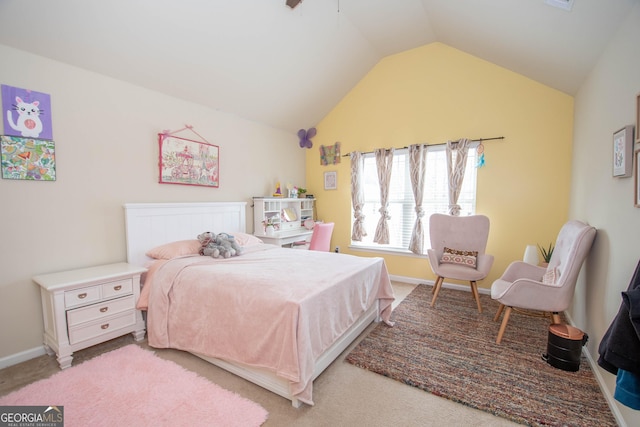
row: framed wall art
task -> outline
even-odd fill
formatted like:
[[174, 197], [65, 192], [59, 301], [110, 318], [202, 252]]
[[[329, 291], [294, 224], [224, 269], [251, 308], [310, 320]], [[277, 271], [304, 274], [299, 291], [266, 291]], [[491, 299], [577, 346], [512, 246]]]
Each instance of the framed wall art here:
[[622, 178], [632, 176], [633, 154], [633, 125], [629, 125], [613, 133], [613, 176]]
[[636, 95], [636, 123], [635, 127], [636, 131], [635, 140], [636, 143], [640, 143], [640, 93]]
[[1, 135], [0, 140], [2, 179], [46, 181], [56, 181], [55, 149], [55, 145], [54, 141], [20, 137], [7, 135]]
[[39, 92], [6, 85], [2, 84], [0, 88], [2, 99], [2, 112], [5, 134], [13, 136], [51, 140], [53, 139], [51, 114], [51, 102], [49, 94]]
[[324, 172], [324, 189], [327, 190], [336, 190], [337, 188], [337, 172], [335, 171], [332, 171], [328, 172]]
[[159, 137], [159, 168], [160, 172], [159, 183], [190, 185], [214, 187], [219, 187], [219, 146], [162, 133]]
[[636, 149], [634, 153], [634, 206], [640, 208], [640, 149]]

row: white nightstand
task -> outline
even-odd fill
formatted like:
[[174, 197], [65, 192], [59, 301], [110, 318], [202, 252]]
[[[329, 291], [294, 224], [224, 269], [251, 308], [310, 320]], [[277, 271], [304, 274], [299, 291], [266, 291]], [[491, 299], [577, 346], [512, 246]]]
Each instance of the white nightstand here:
[[71, 366], [73, 352], [130, 333], [139, 341], [143, 339], [145, 334], [145, 325], [140, 311], [134, 308], [140, 294], [140, 275], [147, 269], [124, 263], [119, 263], [35, 276], [33, 279], [41, 288], [44, 323], [44, 346], [49, 355], [57, 354], [57, 359], [62, 370]]

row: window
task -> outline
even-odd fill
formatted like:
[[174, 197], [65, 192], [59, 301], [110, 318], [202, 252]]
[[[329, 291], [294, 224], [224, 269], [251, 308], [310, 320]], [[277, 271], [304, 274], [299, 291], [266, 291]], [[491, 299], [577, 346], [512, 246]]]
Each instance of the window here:
[[[353, 247], [363, 247], [389, 251], [407, 252], [413, 228], [416, 220], [415, 203], [411, 187], [409, 168], [409, 149], [398, 149], [394, 151], [389, 198], [389, 214], [391, 218], [388, 222], [390, 233], [390, 243], [383, 245], [372, 242], [380, 216], [380, 194], [374, 153], [364, 154], [363, 183], [365, 203], [363, 211], [365, 217], [364, 224], [367, 234], [361, 242], [351, 241]], [[428, 218], [433, 213], [447, 213], [449, 204], [448, 199], [448, 184], [446, 158], [446, 146], [442, 145], [428, 146], [425, 186], [422, 206], [425, 213], [423, 220], [423, 228], [425, 232], [425, 253], [429, 245]], [[458, 201], [461, 208], [461, 215], [475, 214], [477, 143], [470, 145], [462, 189]], [[353, 225], [353, 211], [351, 220]]]

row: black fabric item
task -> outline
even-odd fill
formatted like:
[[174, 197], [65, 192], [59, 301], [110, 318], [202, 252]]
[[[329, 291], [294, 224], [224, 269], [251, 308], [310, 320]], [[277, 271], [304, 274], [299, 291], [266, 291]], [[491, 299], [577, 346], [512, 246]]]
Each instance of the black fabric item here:
[[619, 311], [604, 336], [599, 346], [600, 357], [597, 362], [602, 368], [615, 375], [621, 369], [640, 375], [640, 262], [639, 262], [626, 292], [622, 292], [622, 301]]

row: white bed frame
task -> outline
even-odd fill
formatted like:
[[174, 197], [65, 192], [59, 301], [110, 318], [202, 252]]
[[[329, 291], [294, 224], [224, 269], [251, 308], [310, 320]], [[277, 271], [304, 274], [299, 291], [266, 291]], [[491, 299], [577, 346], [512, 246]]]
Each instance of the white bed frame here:
[[[246, 232], [246, 202], [211, 202], [209, 203], [150, 203], [124, 204], [127, 246], [127, 259], [130, 264], [144, 266], [151, 259], [145, 255], [146, 251], [158, 245], [178, 240], [193, 239], [203, 231], [220, 232]], [[285, 398], [291, 400], [294, 407], [300, 407], [301, 403], [290, 391], [289, 381], [281, 378], [266, 369], [255, 368], [240, 363], [218, 359], [194, 353], [199, 357]], [[378, 308], [376, 303], [344, 334], [324, 353], [316, 361], [313, 379], [317, 378], [372, 322], [378, 320]]]

